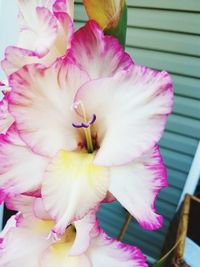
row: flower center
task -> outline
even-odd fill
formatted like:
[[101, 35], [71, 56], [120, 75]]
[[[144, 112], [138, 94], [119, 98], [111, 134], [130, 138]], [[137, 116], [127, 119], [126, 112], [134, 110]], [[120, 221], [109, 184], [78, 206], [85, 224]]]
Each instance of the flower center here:
[[93, 153], [95, 149], [95, 147], [93, 143], [91, 132], [91, 126], [96, 120], [96, 116], [97, 115], [93, 114], [91, 119], [89, 121], [87, 118], [85, 109], [83, 104], [80, 100], [80, 102], [74, 103], [73, 107], [74, 109], [78, 109], [79, 106], [81, 111], [81, 116], [83, 119], [83, 121], [79, 123], [72, 123], [72, 126], [75, 128], [82, 128], [84, 132], [86, 141], [86, 146], [88, 153]]
[[51, 245], [51, 247], [52, 251], [62, 258], [68, 257], [67, 256], [68, 251], [71, 249], [71, 248], [73, 244], [76, 237], [76, 230], [74, 226], [72, 225], [70, 225], [66, 230], [64, 234], [61, 238], [56, 240], [56, 242]]

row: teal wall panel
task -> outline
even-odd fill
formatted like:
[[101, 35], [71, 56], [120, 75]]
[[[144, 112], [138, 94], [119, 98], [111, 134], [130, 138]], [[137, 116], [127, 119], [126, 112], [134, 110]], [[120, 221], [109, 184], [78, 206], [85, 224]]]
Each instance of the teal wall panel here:
[[[156, 231], [149, 231], [141, 229], [134, 219], [131, 223], [124, 238], [124, 241], [138, 246], [149, 256], [154, 258], [158, 258], [170, 223], [173, 217], [183, 189], [200, 137], [200, 32], [200, 1], [194, 0], [127, 0], [128, 8], [127, 50], [137, 64], [147, 65], [152, 68], [160, 70], [166, 69], [170, 73], [173, 81], [175, 94], [173, 113], [168, 120], [165, 133], [159, 143], [168, 174], [169, 187], [165, 189], [160, 193], [156, 205], [158, 210], [164, 217], [164, 224], [162, 228]], [[118, 202], [109, 204], [103, 204], [98, 214], [101, 225], [111, 236], [116, 237], [119, 232], [127, 213], [125, 211]], [[82, 5], [82, 0], [76, 1], [75, 15], [76, 29], [83, 25], [88, 18]]]
[[[200, 11], [200, 2], [197, 0], [174, 0], [132, 0], [127, 0], [127, 4], [131, 7], [150, 8], [155, 9], [153, 10], [161, 9], [165, 10], [166, 9], [170, 10], [174, 11], [172, 10], [190, 11], [196, 12]], [[80, 2], [81, 2], [81, 0], [77, 1]]]

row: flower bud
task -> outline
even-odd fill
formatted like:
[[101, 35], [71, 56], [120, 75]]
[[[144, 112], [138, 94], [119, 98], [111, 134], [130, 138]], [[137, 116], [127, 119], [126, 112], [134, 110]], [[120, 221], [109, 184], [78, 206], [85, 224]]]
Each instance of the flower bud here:
[[96, 21], [104, 31], [107, 34], [115, 36], [124, 47], [125, 45], [126, 34], [127, 22], [127, 9], [125, 0], [109, 0], [105, 1], [93, 0], [83, 0], [83, 2], [87, 12], [89, 18]]

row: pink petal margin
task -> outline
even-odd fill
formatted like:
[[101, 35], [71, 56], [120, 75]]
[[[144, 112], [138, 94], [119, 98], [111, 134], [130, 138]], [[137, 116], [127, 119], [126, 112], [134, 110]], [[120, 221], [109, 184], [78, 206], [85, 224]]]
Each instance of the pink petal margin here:
[[146, 258], [142, 252], [141, 251], [141, 250], [134, 246], [120, 242], [115, 239], [110, 237], [101, 229], [100, 230], [99, 236], [103, 239], [104, 239], [106, 243], [108, 246], [114, 244], [114, 245], [119, 251], [119, 258], [124, 257], [122, 256], [120, 256], [120, 251], [122, 255], [123, 255], [123, 253], [127, 255], [127, 261], [133, 261], [132, 265], [128, 265], [127, 263], [127, 266], [140, 267], [148, 267], [148, 265], [146, 262]]
[[[160, 150], [158, 145], [155, 145], [154, 149], [153, 147], [153, 157], [157, 159], [157, 163], [155, 164], [145, 164], [143, 165], [147, 167], [146, 168], [155, 172], [156, 174], [154, 180], [155, 188], [153, 189], [153, 193], [155, 197], [151, 204], [151, 208], [155, 214], [156, 212], [156, 206], [155, 204], [158, 196], [161, 190], [167, 187], [168, 187], [167, 172], [167, 170], [164, 163], [161, 155]], [[157, 215], [157, 223], [155, 224], [150, 223], [152, 222], [140, 221], [141, 226], [142, 226], [147, 229], [152, 230], [154, 230], [160, 228], [163, 224], [163, 216], [161, 215]]]
[[[4, 59], [1, 62], [1, 66], [4, 71], [7, 75], [9, 75], [17, 70], [24, 65], [29, 64], [30, 58], [40, 58], [41, 56], [37, 53], [34, 51], [29, 50], [21, 48], [14, 46], [8, 46], [5, 51]], [[22, 63], [23, 61], [23, 65]], [[35, 60], [36, 62], [36, 59]]]
[[0, 79], [0, 86], [5, 86], [5, 85]]
[[158, 146], [156, 146], [147, 153], [146, 153], [137, 160], [129, 165], [122, 167], [112, 168], [111, 171], [109, 190], [117, 199], [129, 212], [138, 222], [142, 227], [152, 231], [161, 227], [163, 223], [163, 217], [156, 213], [156, 209], [155, 204], [157, 197], [161, 190], [168, 185], [166, 177], [167, 177], [167, 174]]
[[74, 0], [56, 0], [53, 5], [53, 11], [54, 13], [58, 12], [63, 13], [67, 13], [73, 20], [74, 6]]
[[117, 39], [111, 36], [105, 36], [102, 30], [95, 21], [91, 21], [87, 22], [86, 25], [79, 29], [74, 35], [72, 40], [71, 49], [72, 54], [74, 58], [81, 68], [88, 72], [89, 76], [94, 79], [97, 78], [109, 77], [113, 75], [122, 70], [126, 71], [130, 69], [134, 64], [129, 54], [125, 52], [123, 48], [119, 43]]
[[57, 12], [55, 13], [60, 12], [65, 12], [63, 13], [67, 12], [67, 0], [56, 0], [53, 5], [53, 12]]

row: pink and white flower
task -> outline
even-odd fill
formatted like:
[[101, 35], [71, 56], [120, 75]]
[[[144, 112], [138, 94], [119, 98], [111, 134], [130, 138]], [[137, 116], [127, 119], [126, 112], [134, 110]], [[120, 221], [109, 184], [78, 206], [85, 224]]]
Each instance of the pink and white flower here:
[[[27, 203], [27, 198], [24, 200], [19, 198], [15, 204], [22, 212], [11, 218], [8, 222], [4, 230], [0, 235], [0, 266], [17, 267], [21, 267], [26, 266], [28, 261], [30, 267], [51, 267], [55, 266], [60, 267], [64, 266], [73, 267], [119, 267], [146, 267], [145, 258], [139, 249], [129, 245], [125, 245], [115, 240], [110, 238], [99, 228], [98, 221], [93, 213], [89, 214], [81, 220], [75, 222], [67, 228], [62, 236], [55, 236], [49, 234], [54, 223], [50, 218], [46, 217], [46, 213], [43, 209], [41, 199], [34, 199], [30, 198]], [[30, 210], [34, 204], [34, 213]], [[42, 215], [44, 218], [38, 217]], [[38, 212], [37, 206], [40, 211]]]
[[[102, 202], [110, 191], [144, 228], [155, 229], [162, 225], [162, 217], [156, 213], [154, 203], [157, 195], [161, 189], [167, 185], [166, 172], [157, 144], [164, 129], [167, 118], [172, 109], [173, 95], [171, 80], [167, 72], [160, 72], [134, 64], [118, 43], [114, 37], [104, 36], [102, 31], [95, 22], [90, 22], [74, 34], [70, 51], [65, 58], [60, 58], [48, 68], [37, 64], [26, 66], [9, 77], [9, 81], [12, 88], [9, 97], [9, 110], [15, 119], [17, 135], [23, 140], [23, 145], [3, 142], [2, 149], [5, 153], [4, 161], [9, 158], [7, 168], [0, 179], [4, 179], [3, 189], [6, 196], [7, 185], [18, 180], [18, 192], [33, 191], [38, 184], [46, 210], [56, 222], [53, 231], [63, 235], [67, 226], [82, 218]], [[30, 168], [20, 168], [17, 166], [29, 165], [33, 161], [31, 157], [35, 158], [34, 170]], [[20, 179], [26, 179], [23, 184]], [[19, 152], [23, 147], [23, 153]]]
[[[173, 90], [171, 80], [167, 72], [155, 71], [143, 66], [136, 65], [114, 37], [105, 35], [100, 27], [104, 23], [103, 28], [116, 26], [125, 3], [124, 1], [112, 1], [106, 6], [106, 17], [96, 14], [100, 21], [99, 27], [95, 21], [90, 21], [74, 34], [73, 25], [74, 0], [18, 0], [21, 29], [18, 45], [7, 48], [2, 66], [8, 76], [9, 84], [4, 92], [4, 97], [0, 104], [0, 203], [4, 201], [8, 208], [18, 211], [7, 223], [0, 235], [0, 266], [19, 267], [28, 265], [32, 267], [60, 266], [77, 267], [147, 267], [143, 254], [135, 247], [127, 245], [108, 237], [100, 227], [96, 217], [96, 213], [101, 203], [117, 200], [134, 216], [142, 227], [152, 230], [162, 226], [162, 216], [156, 213], [155, 200], [161, 189], [167, 185], [166, 172], [157, 144], [162, 134], [173, 103]], [[101, 11], [103, 6], [96, 1], [95, 5], [99, 6]], [[90, 1], [84, 1], [86, 5], [91, 5]], [[0, 81], [0, 86], [6, 85]]]
[[73, 10], [74, 0], [54, 0], [56, 1], [48, 0], [18, 0], [19, 16], [21, 29], [17, 46], [8, 46], [5, 52], [5, 58], [2, 62], [2, 67], [7, 74], [11, 74], [26, 64], [36, 63], [49, 64], [53, 62], [56, 58], [65, 54], [70, 45], [73, 32]]

